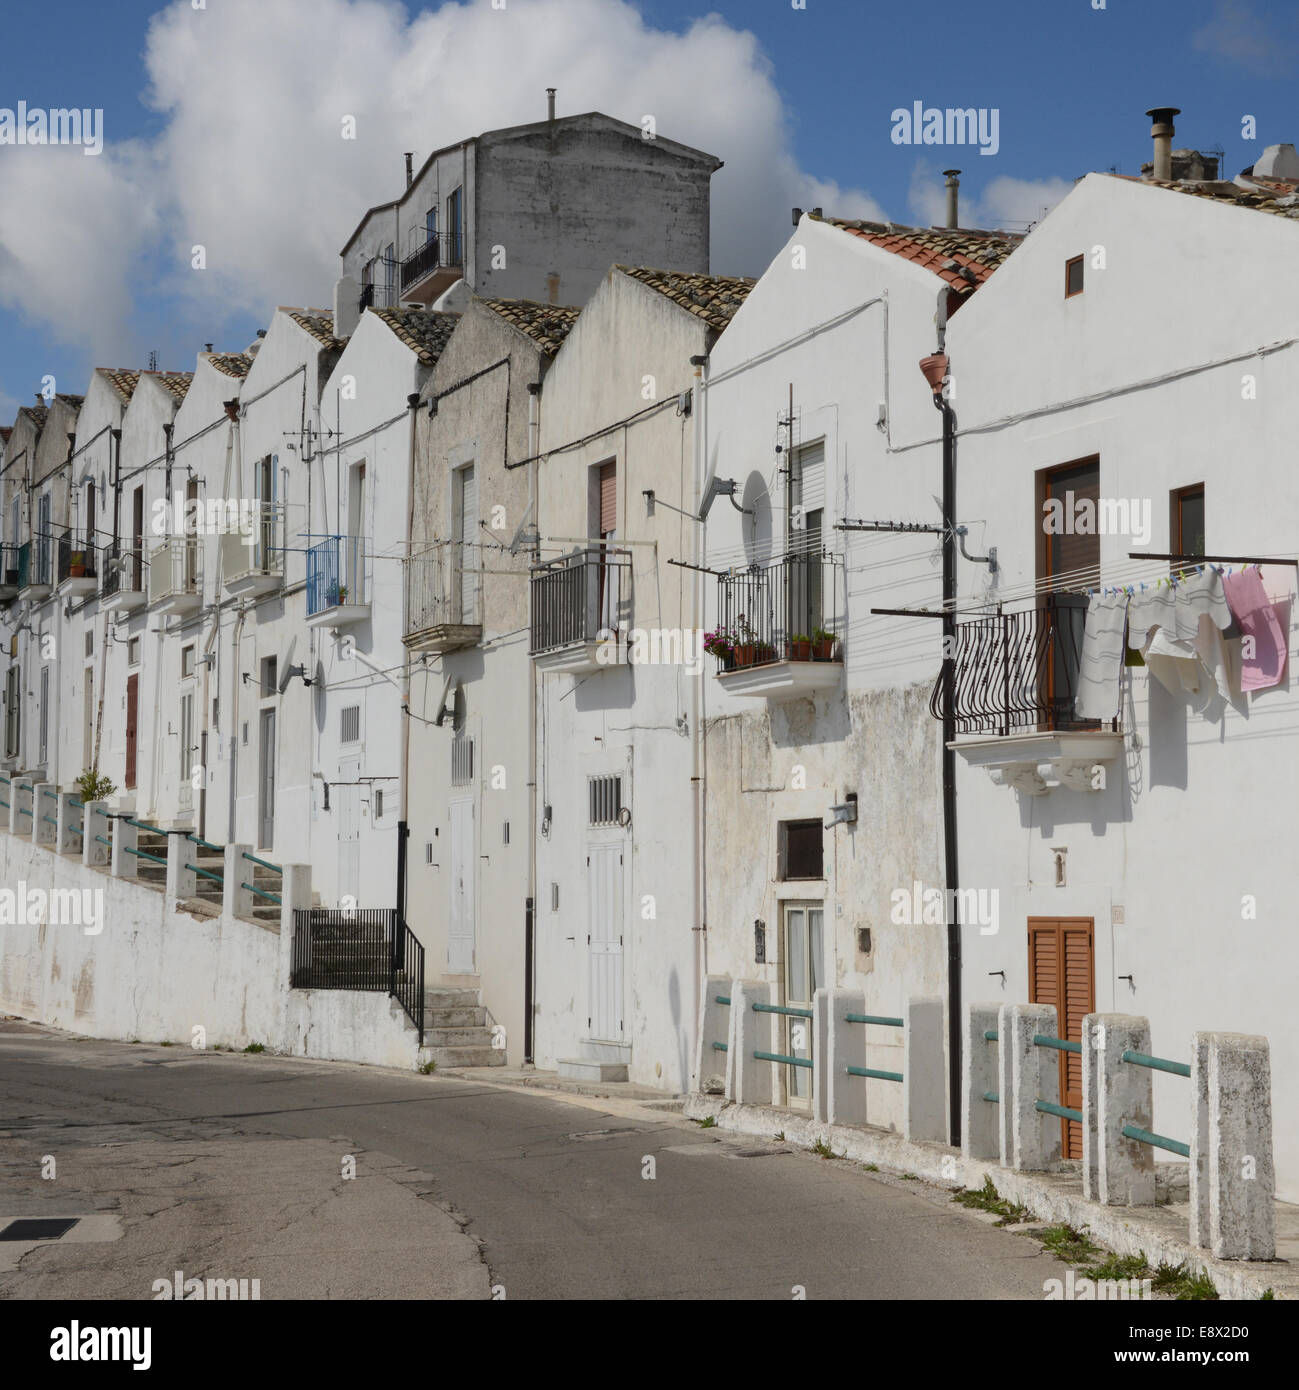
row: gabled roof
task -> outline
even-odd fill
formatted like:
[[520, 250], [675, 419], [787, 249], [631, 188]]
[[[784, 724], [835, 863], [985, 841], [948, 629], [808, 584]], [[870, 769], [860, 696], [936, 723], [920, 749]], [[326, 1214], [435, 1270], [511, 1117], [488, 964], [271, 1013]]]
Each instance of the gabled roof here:
[[522, 299], [484, 298], [479, 302], [538, 344], [545, 353], [552, 356], [557, 352], [580, 314], [580, 308], [547, 304]]
[[129, 404], [141, 374], [138, 370], [124, 369], [96, 368], [95, 370], [103, 374], [124, 404]]
[[460, 318], [460, 314], [412, 307], [393, 307], [379, 308], [369, 307], [366, 312], [373, 314], [385, 323], [405, 346], [415, 353], [422, 365], [431, 366], [436, 364]]
[[747, 277], [732, 277], [616, 265], [618, 271], [654, 289], [719, 332], [725, 329], [744, 302], [756, 281]]
[[167, 391], [177, 403], [183, 402], [185, 396], [193, 379], [193, 373], [183, 372], [157, 372], [148, 371], [139, 373], [143, 377], [148, 377], [154, 380]]
[[83, 404], [85, 399], [83, 395], [59, 392], [56, 398], [62, 401], [74, 410], [79, 410]]
[[7, 444], [12, 432], [12, 427], [0, 427], [0, 451]]
[[865, 221], [825, 218], [826, 223], [932, 271], [960, 296], [967, 297], [990, 277], [1024, 239], [1020, 235], [997, 231], [935, 228], [919, 228]]
[[48, 418], [48, 408], [44, 406], [24, 406], [19, 409], [19, 415], [26, 415], [32, 422], [38, 435], [43, 430]]
[[246, 353], [224, 354], [213, 353], [204, 355], [209, 364], [219, 372], [230, 377], [242, 380], [246, 376], [252, 365], [254, 359]]
[[279, 306], [280, 310], [286, 313], [325, 348], [339, 352], [346, 344], [346, 339], [339, 339], [334, 336], [332, 310], [314, 309], [309, 308], [299, 309], [287, 306]]
[[1299, 220], [1299, 188], [1285, 180], [1256, 180], [1261, 186], [1264, 182], [1277, 187], [1243, 187], [1231, 181], [1166, 181], [1134, 176], [1106, 174], [1105, 177], [1121, 179], [1126, 182], [1176, 191], [1187, 195], [1254, 210], [1294, 220]]

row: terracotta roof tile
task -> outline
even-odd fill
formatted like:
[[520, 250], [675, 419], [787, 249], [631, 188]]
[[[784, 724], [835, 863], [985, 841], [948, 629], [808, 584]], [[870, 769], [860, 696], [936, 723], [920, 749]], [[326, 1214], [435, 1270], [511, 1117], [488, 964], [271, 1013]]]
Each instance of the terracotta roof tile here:
[[12, 432], [11, 427], [0, 427], [0, 446], [6, 445]]
[[1166, 181], [1143, 177], [1107, 174], [1106, 177], [1120, 178], [1132, 182], [1179, 192], [1186, 195], [1238, 206], [1294, 220], [1299, 220], [1299, 188], [1284, 180], [1257, 180], [1261, 184], [1265, 182], [1276, 187], [1243, 187], [1230, 181]]
[[346, 344], [346, 339], [339, 339], [334, 336], [332, 310], [310, 309], [297, 309], [280, 306], [285, 312], [323, 346], [329, 350], [340, 351]]
[[33, 423], [38, 434], [43, 430], [48, 418], [48, 408], [43, 406], [20, 407], [19, 414], [27, 416]]
[[757, 281], [746, 277], [731, 277], [618, 265], [616, 270], [655, 289], [680, 306], [703, 320], [712, 328], [720, 332], [726, 328]]
[[436, 364], [459, 320], [459, 314], [439, 311], [435, 312], [420, 308], [400, 307], [370, 308], [366, 312], [374, 314], [384, 322], [401, 342], [415, 353], [423, 365], [432, 366]]
[[224, 375], [241, 380], [246, 376], [252, 365], [254, 359], [246, 353], [224, 354], [212, 353], [204, 355], [209, 364]]
[[576, 322], [580, 312], [580, 308], [541, 303], [522, 299], [487, 298], [480, 301], [486, 308], [497, 314], [534, 341], [549, 355], [555, 354]]
[[141, 376], [149, 376], [158, 382], [178, 403], [183, 401], [193, 377], [193, 373], [183, 372], [142, 372]]
[[97, 368], [108, 380], [124, 403], [129, 403], [131, 399], [141, 374], [138, 370], [124, 369]]
[[985, 282], [1023, 240], [1021, 235], [997, 231], [935, 228], [918, 228], [871, 222], [826, 218], [827, 223], [931, 271], [946, 282], [959, 295], [966, 297]]
[[83, 395], [59, 392], [56, 397], [78, 411], [83, 404], [85, 399]]

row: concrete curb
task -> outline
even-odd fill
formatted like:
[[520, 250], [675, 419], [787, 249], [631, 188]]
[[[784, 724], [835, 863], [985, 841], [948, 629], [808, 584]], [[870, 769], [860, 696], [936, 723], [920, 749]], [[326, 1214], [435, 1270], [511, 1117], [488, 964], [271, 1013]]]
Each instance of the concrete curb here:
[[846, 1158], [918, 1177], [940, 1186], [980, 1188], [988, 1177], [1002, 1197], [1027, 1207], [1038, 1220], [1086, 1229], [1094, 1240], [1120, 1255], [1142, 1254], [1153, 1267], [1165, 1263], [1205, 1272], [1223, 1300], [1257, 1300], [1270, 1288], [1276, 1299], [1299, 1299], [1299, 1271], [1290, 1261], [1233, 1262], [1213, 1259], [1189, 1242], [1189, 1210], [1185, 1203], [1145, 1209], [1103, 1206], [1083, 1198], [1081, 1173], [1071, 1170], [1016, 1173], [993, 1162], [965, 1158], [944, 1143], [909, 1141], [894, 1131], [818, 1123], [805, 1114], [771, 1107], [732, 1103], [719, 1096], [692, 1093], [686, 1096], [682, 1114], [693, 1121], [712, 1117], [719, 1129], [773, 1139], [782, 1133], [786, 1142], [810, 1149], [821, 1141]]

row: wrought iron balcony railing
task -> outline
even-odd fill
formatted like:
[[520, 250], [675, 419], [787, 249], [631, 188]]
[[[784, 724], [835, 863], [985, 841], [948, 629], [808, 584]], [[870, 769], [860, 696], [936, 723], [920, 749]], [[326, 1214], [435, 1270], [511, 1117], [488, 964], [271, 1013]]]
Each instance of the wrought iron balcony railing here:
[[838, 633], [842, 631], [844, 614], [844, 577], [841, 559], [818, 547], [805, 553], [790, 553], [778, 560], [719, 577], [718, 627], [709, 640], [709, 650], [718, 657], [723, 671], [778, 661], [842, 660]]
[[627, 553], [604, 547], [576, 552], [532, 569], [530, 584], [531, 611], [530, 632], [530, 654], [534, 655], [581, 643], [606, 640], [630, 621], [631, 575], [630, 559]]
[[39, 586], [48, 586], [50, 582], [50, 550], [48, 542], [39, 541], [33, 542], [29, 541], [19, 547], [18, 558], [18, 584], [20, 588]]
[[0, 587], [7, 589], [18, 589], [20, 582], [23, 547], [5, 544], [0, 546]]
[[69, 578], [88, 578], [93, 579], [97, 577], [97, 552], [91, 543], [75, 538], [70, 532], [66, 531], [57, 537], [56, 545], [57, 559], [57, 581], [60, 585]]
[[407, 602], [407, 636], [447, 626], [482, 626], [482, 585], [479, 570], [479, 546], [448, 542], [413, 556], [406, 568]]
[[334, 536], [319, 542], [307, 550], [307, 610], [310, 617], [344, 605], [360, 605], [368, 602], [365, 587], [365, 557], [364, 536]]
[[108, 596], [121, 592], [138, 593], [143, 592], [143, 555], [141, 549], [123, 547], [115, 543], [102, 551], [101, 595]]
[[1117, 704], [1112, 718], [1102, 721], [1076, 718], [1074, 705], [1079, 686], [1087, 596], [1072, 594], [1050, 594], [1035, 607], [1014, 612], [993, 614], [956, 623], [956, 646], [950, 703], [945, 696], [945, 681], [941, 672], [931, 697], [930, 710], [937, 719], [951, 713], [957, 734], [1009, 735], [1033, 732], [1108, 729], [1118, 731], [1120, 711]]
[[405, 259], [401, 266], [401, 288], [403, 293], [438, 269], [458, 267], [462, 264], [463, 250], [463, 237], [458, 231], [449, 233], [430, 234], [424, 245]]

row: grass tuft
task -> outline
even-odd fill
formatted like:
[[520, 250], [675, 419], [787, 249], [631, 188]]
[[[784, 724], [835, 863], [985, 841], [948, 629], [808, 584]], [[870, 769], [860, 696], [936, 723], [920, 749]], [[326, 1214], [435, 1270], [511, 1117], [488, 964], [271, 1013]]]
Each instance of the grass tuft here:
[[986, 1177], [982, 1189], [961, 1189], [954, 1194], [952, 1200], [968, 1208], [982, 1210], [999, 1216], [999, 1225], [1016, 1224], [1026, 1219], [1029, 1214], [1026, 1208], [1001, 1197], [993, 1183], [991, 1177]]

